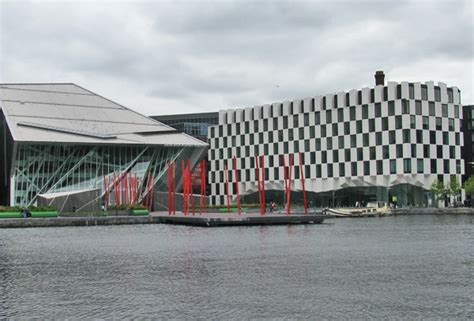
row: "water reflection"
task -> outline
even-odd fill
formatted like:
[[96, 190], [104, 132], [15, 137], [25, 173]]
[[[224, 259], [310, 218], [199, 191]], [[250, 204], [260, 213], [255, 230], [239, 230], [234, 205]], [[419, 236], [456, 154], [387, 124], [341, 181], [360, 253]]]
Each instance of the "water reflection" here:
[[380, 319], [385, 318], [468, 318], [472, 316], [472, 288], [474, 256], [471, 246], [474, 233], [472, 218], [466, 216], [450, 217], [419, 216], [376, 219], [334, 220], [322, 225], [302, 225], [263, 227], [220, 228], [212, 229], [162, 225], [40, 229], [0, 230], [0, 318], [146, 318], [150, 317], [188, 319], [268, 318], [297, 319], [334, 318]]

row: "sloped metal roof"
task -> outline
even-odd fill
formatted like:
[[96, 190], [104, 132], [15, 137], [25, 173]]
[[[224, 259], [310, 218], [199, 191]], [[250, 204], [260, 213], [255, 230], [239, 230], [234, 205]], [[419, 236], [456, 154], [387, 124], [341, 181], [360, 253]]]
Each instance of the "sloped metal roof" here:
[[171, 145], [206, 147], [205, 143], [188, 135], [176, 132], [173, 128], [129, 109], [72, 83], [52, 84], [0, 84], [0, 109], [2, 109], [14, 141], [25, 142], [48, 142], [90, 144], [128, 144], [151, 145]]

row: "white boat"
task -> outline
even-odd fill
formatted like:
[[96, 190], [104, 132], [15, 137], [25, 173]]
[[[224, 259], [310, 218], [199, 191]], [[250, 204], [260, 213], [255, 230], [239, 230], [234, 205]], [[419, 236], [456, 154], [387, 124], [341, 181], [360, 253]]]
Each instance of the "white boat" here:
[[387, 203], [378, 201], [373, 202], [369, 202], [366, 207], [358, 207], [336, 208], [332, 208], [328, 209], [329, 213], [336, 217], [370, 217], [383, 216], [390, 215], [391, 211]]

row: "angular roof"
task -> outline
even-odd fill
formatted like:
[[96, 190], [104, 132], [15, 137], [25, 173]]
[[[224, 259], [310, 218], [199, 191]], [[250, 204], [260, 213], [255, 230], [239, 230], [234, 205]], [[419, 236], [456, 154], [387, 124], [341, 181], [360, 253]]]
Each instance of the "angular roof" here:
[[180, 133], [171, 127], [136, 112], [72, 83], [47, 83], [43, 84], [0, 84], [0, 106], [14, 140], [22, 142], [49, 142], [91, 144], [112, 144], [188, 146], [204, 147], [208, 145], [186, 134]]

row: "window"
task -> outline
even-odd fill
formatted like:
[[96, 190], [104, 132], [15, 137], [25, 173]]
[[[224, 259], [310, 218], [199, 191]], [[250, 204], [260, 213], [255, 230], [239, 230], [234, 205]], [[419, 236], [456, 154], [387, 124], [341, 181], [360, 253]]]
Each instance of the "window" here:
[[436, 130], [441, 131], [442, 129], [442, 121], [440, 117], [436, 117]]
[[404, 173], [411, 173], [411, 159], [405, 159], [403, 160], [404, 166]]
[[338, 136], [338, 125], [339, 124], [336, 123], [332, 124], [332, 136]]
[[364, 175], [370, 175], [370, 162], [368, 161], [364, 161], [363, 165], [364, 167]]
[[437, 173], [437, 161], [436, 159], [432, 159], [430, 160], [430, 164], [431, 172], [432, 174]]
[[433, 89], [435, 90], [434, 94], [435, 92], [435, 101], [440, 102], [441, 100], [441, 96], [440, 87], [437, 86]]
[[415, 111], [416, 115], [422, 115], [422, 105], [421, 101], [417, 100], [415, 102]]
[[351, 135], [350, 138], [351, 143], [351, 147], [356, 147], [356, 135]]
[[315, 152], [311, 152], [310, 155], [310, 162], [311, 164], [315, 164], [316, 160], [316, 154]]
[[402, 127], [402, 117], [400, 115], [396, 115], [398, 116], [395, 116], [395, 128], [397, 129], [401, 129]]
[[448, 88], [447, 91], [448, 97], [448, 101], [449, 103], [453, 103], [453, 90], [452, 88]]
[[442, 146], [437, 146], [437, 157], [438, 159], [442, 159], [443, 157], [443, 150]]
[[350, 104], [350, 97], [349, 93], [346, 93], [345, 98], [345, 106], [349, 106]]
[[315, 147], [317, 151], [321, 150], [321, 139], [319, 138], [318, 137], [315, 141]]
[[429, 120], [428, 116], [424, 116], [422, 117], [423, 129], [427, 129], [425, 130], [429, 129]]
[[382, 120], [382, 130], [388, 130], [388, 117], [383, 117]]
[[345, 122], [344, 125], [344, 135], [349, 135], [350, 133], [350, 122]]
[[335, 163], [339, 162], [339, 151], [337, 150], [333, 150], [333, 163]]
[[331, 110], [327, 110], [326, 113], [326, 123], [332, 123], [332, 112]]
[[403, 145], [399, 144], [397, 145], [396, 146], [396, 157], [398, 158], [402, 158], [403, 156]]
[[369, 144], [369, 135], [370, 134], [366, 133], [364, 134], [363, 135], [363, 146], [367, 147]]
[[449, 145], [449, 133], [447, 132], [443, 132], [443, 144], [445, 145]]
[[321, 177], [321, 165], [316, 165], [316, 177], [319, 178]]
[[397, 99], [401, 99], [402, 93], [401, 85], [399, 85], [401, 84], [397, 85], [396, 90], [397, 95]]
[[444, 117], [448, 117], [448, 105], [446, 104], [442, 104], [442, 116]]
[[383, 100], [386, 101], [388, 100], [388, 87], [385, 86], [383, 89]]
[[409, 114], [410, 112], [410, 105], [408, 100], [402, 100], [402, 114]]
[[430, 131], [430, 144], [436, 144], [436, 132], [434, 131]]
[[375, 160], [376, 158], [376, 148], [374, 147], [370, 147], [369, 151], [370, 157], [371, 160]]
[[313, 97], [311, 100], [311, 111], [314, 112], [315, 110], [315, 100]]
[[357, 162], [352, 162], [351, 165], [351, 175], [353, 176], [357, 176]]
[[297, 114], [293, 116], [293, 127], [296, 128], [299, 126], [299, 121], [298, 117], [299, 118]]
[[363, 121], [360, 120], [356, 121], [356, 133], [362, 133], [362, 122]]
[[321, 133], [321, 137], [326, 137], [326, 125], [321, 125], [320, 131]]
[[284, 129], [288, 128], [288, 116], [284, 116], [283, 119], [283, 127]]
[[426, 158], [430, 158], [430, 145], [423, 145], [423, 157]]
[[345, 175], [345, 165], [344, 163], [340, 163], [339, 166], [339, 175], [340, 177], [344, 177]]
[[455, 118], [459, 118], [459, 107], [460, 106], [456, 105], [455, 104], [454, 109]]
[[454, 131], [454, 119], [450, 118], [448, 121], [449, 127], [449, 131]]
[[434, 102], [429, 102], [429, 115], [431, 116], [435, 116], [435, 106]]
[[369, 130], [370, 132], [374, 132], [375, 130], [375, 119], [369, 119]]
[[455, 156], [455, 148], [454, 146], [450, 146], [449, 149], [450, 158], [453, 159], [457, 158]]
[[377, 174], [379, 175], [383, 174], [383, 161], [381, 160], [377, 160], [376, 165]]
[[315, 115], [315, 124], [318, 125], [320, 124], [320, 112], [316, 112]]
[[395, 106], [394, 101], [389, 101], [388, 104], [388, 115], [391, 116], [395, 115]]
[[338, 122], [343, 122], [344, 120], [344, 112], [343, 108], [339, 108], [338, 111]]
[[333, 164], [328, 164], [327, 167], [327, 176], [329, 177], [333, 177]]
[[315, 138], [315, 128], [316, 127], [312, 126], [309, 128], [310, 134], [310, 138]]
[[386, 145], [382, 147], [383, 159], [388, 159], [389, 157], [389, 146]]
[[417, 148], [416, 144], [411, 144], [411, 156], [412, 158], [416, 158], [417, 156]]
[[340, 149], [344, 148], [344, 136], [339, 136], [338, 139], [338, 148]]
[[356, 116], [356, 114], [355, 107], [350, 107], [350, 120], [355, 120]]
[[304, 115], [304, 126], [309, 126], [309, 115], [310, 114], [306, 113]]
[[361, 105], [362, 103], [362, 93], [359, 89], [358, 94], [358, 105]]
[[428, 98], [428, 93], [427, 86], [425, 85], [421, 85], [421, 92], [422, 100], [427, 100]]
[[445, 174], [449, 174], [450, 172], [449, 160], [444, 160], [443, 162], [444, 172]]
[[403, 132], [403, 143], [410, 143], [411, 138], [410, 131], [409, 129], [404, 129]]
[[410, 83], [409, 86], [409, 97], [410, 99], [414, 99], [414, 95], [415, 97], [414, 92], [415, 92], [414, 89], [414, 84]]
[[351, 151], [350, 149], [346, 149], [344, 150], [345, 156], [345, 161], [348, 162], [351, 160]]
[[361, 148], [357, 148], [357, 159], [358, 161], [362, 161], [363, 159], [363, 149]]
[[377, 132], [375, 136], [376, 140], [376, 145], [382, 145], [382, 134], [381, 132]]
[[375, 111], [375, 117], [381, 117], [381, 103], [375, 103], [374, 107]]
[[410, 115], [410, 128], [415, 129], [416, 129], [416, 119], [414, 115]]
[[422, 144], [423, 142], [423, 134], [422, 130], [416, 130], [416, 143]]
[[332, 150], [333, 148], [332, 137], [328, 137], [327, 140], [327, 148], [328, 150]]
[[422, 174], [424, 171], [424, 160], [422, 159], [417, 159], [417, 173]]
[[389, 144], [395, 144], [396, 142], [396, 140], [395, 131], [389, 131]]
[[396, 174], [396, 160], [390, 160], [390, 174]]
[[362, 118], [364, 119], [368, 119], [368, 105], [364, 104], [363, 106], [362, 104]]

